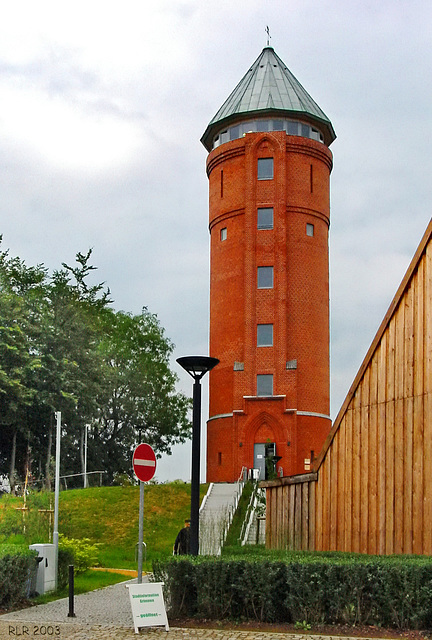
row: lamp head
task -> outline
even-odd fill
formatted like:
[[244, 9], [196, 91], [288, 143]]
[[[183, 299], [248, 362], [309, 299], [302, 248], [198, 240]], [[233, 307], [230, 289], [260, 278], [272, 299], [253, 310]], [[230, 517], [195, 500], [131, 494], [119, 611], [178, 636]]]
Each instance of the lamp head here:
[[219, 363], [219, 359], [206, 356], [186, 356], [177, 358], [176, 362], [192, 376], [195, 381], [199, 381], [204, 375]]

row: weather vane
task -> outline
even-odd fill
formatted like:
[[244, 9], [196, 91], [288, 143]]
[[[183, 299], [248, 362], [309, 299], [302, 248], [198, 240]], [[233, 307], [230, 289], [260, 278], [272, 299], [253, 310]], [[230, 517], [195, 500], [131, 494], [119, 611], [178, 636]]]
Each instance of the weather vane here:
[[267, 34], [267, 46], [271, 45], [270, 44], [270, 38], [271, 38], [270, 34], [269, 25], [268, 27], [267, 25], [265, 30]]

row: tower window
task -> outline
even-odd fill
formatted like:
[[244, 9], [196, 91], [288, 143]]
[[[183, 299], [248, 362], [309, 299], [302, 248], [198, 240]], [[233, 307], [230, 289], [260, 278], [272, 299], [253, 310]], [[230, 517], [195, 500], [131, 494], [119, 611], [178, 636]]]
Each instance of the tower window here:
[[257, 285], [258, 289], [266, 289], [273, 288], [273, 266], [262, 266], [257, 268]]
[[257, 346], [262, 347], [273, 346], [273, 324], [257, 324]]
[[312, 237], [314, 236], [314, 225], [309, 223], [307, 223], [306, 226], [306, 235]]
[[292, 121], [288, 121], [287, 124], [287, 133], [290, 135], [298, 135], [298, 128], [299, 124], [296, 122]]
[[234, 140], [239, 138], [240, 136], [240, 126], [239, 125], [231, 127], [230, 132], [230, 140]]
[[273, 179], [273, 158], [258, 158], [258, 180], [269, 180]]
[[273, 208], [258, 208], [257, 213], [257, 229], [273, 229]]
[[257, 396], [273, 396], [273, 374], [257, 374]]
[[221, 241], [225, 241], [227, 238], [227, 228], [225, 227], [226, 228], [222, 228], [220, 232], [220, 237]]

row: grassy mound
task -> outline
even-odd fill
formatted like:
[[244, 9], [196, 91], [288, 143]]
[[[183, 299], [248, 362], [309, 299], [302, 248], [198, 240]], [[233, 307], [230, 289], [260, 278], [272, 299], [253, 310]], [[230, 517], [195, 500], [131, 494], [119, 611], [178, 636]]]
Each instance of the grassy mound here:
[[[99, 564], [104, 567], [130, 569], [136, 569], [135, 550], [138, 539], [139, 515], [139, 486], [119, 487], [98, 487], [65, 491], [60, 492], [59, 509], [59, 532], [70, 538], [87, 538], [92, 542], [100, 543]], [[190, 510], [190, 485], [181, 482], [159, 485], [146, 485], [144, 495], [144, 541], [147, 546], [147, 555], [144, 570], [151, 570], [152, 562], [171, 555], [175, 538]], [[28, 496], [26, 502], [28, 509], [25, 513], [17, 509], [23, 506], [23, 499], [5, 495], [0, 501], [0, 542], [40, 543], [49, 541], [49, 519], [46, 511], [38, 511], [46, 508], [55, 503], [52, 494], [33, 494]], [[201, 491], [203, 497], [208, 486], [202, 484]]]

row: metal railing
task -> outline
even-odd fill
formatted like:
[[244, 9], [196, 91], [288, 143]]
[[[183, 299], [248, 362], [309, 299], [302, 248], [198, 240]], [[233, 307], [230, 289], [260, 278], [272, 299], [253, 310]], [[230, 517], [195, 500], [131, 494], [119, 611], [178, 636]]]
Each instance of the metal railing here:
[[107, 472], [105, 471], [87, 471], [85, 474], [84, 472], [80, 473], [71, 474], [60, 476], [60, 480], [64, 479], [64, 484], [66, 491], [67, 489], [67, 483], [66, 479], [68, 478], [82, 476], [88, 476], [94, 474], [100, 474], [99, 481], [99, 486], [102, 486], [102, 475]]
[[250, 529], [253, 523], [258, 500], [258, 483], [260, 474], [259, 470], [252, 470], [257, 472], [257, 474], [253, 474], [253, 487], [249, 502], [247, 507], [245, 516], [240, 533], [239, 539], [242, 547], [244, 546], [248, 540]]

